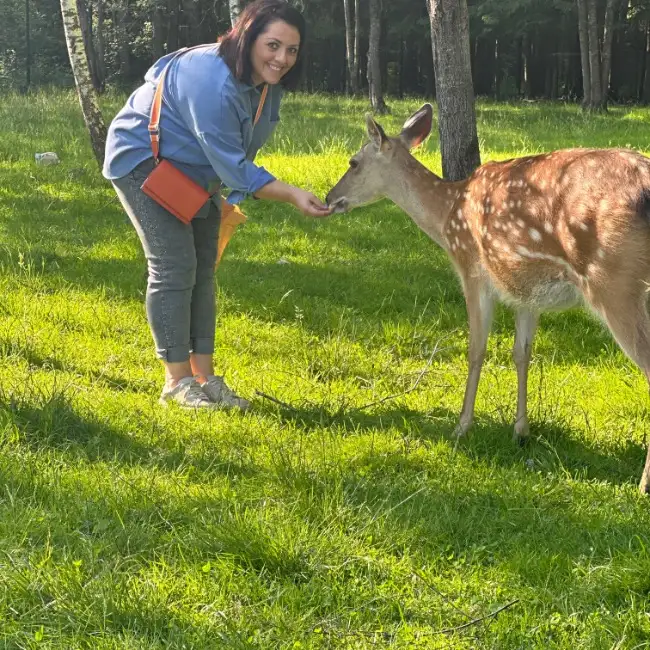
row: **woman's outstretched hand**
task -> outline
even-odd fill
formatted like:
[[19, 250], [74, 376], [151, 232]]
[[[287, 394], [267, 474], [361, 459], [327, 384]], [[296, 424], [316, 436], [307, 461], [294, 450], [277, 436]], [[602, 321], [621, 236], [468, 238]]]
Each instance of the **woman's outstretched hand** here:
[[292, 204], [303, 214], [307, 216], [318, 217], [323, 217], [328, 216], [332, 213], [332, 209], [325, 204], [313, 194], [299, 188], [294, 188]]

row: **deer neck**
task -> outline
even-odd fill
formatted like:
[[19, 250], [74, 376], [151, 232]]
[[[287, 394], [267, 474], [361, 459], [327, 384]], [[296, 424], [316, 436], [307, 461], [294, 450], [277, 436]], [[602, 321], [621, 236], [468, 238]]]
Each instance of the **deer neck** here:
[[443, 233], [445, 225], [452, 211], [455, 202], [464, 190], [467, 181], [454, 182], [444, 181], [409, 154], [392, 170], [395, 174], [387, 185], [387, 196], [411, 217], [418, 227], [440, 245], [446, 248], [445, 240]]

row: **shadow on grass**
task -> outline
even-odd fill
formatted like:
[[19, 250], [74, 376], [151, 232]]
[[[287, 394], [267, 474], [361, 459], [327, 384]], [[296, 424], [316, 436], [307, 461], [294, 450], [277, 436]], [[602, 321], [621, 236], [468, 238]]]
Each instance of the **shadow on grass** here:
[[[523, 444], [512, 441], [513, 424], [481, 415], [464, 438], [458, 441], [457, 450], [472, 460], [504, 468], [524, 468], [559, 477], [569, 475], [576, 479], [602, 481], [616, 485], [634, 484], [641, 478], [647, 447], [631, 441], [613, 451], [603, 451], [595, 444], [588, 444], [575, 436], [574, 431], [568, 424], [546, 420], [531, 419], [531, 435]], [[277, 417], [284, 423], [289, 423], [308, 433], [316, 433], [324, 429], [334, 430], [339, 436], [356, 435], [389, 430], [404, 431], [405, 444], [447, 441], [452, 448], [456, 442], [453, 432], [460, 415], [447, 409], [435, 408], [422, 412], [400, 407], [377, 408], [377, 413], [341, 409], [334, 412], [323, 406], [291, 406], [263, 402], [255, 406], [270, 417]]]
[[11, 422], [23, 442], [36, 452], [49, 449], [64, 453], [70, 458], [92, 463], [101, 462], [145, 466], [171, 472], [189, 464], [199, 471], [231, 476], [250, 477], [258, 473], [253, 464], [224, 457], [219, 449], [211, 446], [199, 454], [189, 454], [170, 431], [167, 438], [148, 445], [140, 442], [126, 430], [117, 429], [89, 413], [80, 414], [63, 390], [49, 395], [30, 394], [29, 398], [12, 398], [3, 393], [0, 397], [0, 416], [4, 422]]

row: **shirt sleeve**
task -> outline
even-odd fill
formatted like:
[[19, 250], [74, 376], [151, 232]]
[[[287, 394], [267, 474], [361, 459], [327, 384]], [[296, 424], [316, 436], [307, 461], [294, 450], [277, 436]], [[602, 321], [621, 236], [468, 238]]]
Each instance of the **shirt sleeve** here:
[[275, 180], [273, 175], [247, 158], [242, 137], [242, 124], [244, 120], [250, 120], [244, 105], [244, 99], [228, 80], [213, 85], [211, 90], [206, 89], [205, 76], [192, 74], [194, 66], [188, 64], [177, 75], [177, 104], [182, 117], [195, 136], [202, 150], [222, 183], [231, 189], [227, 202], [231, 204], [237, 204], [267, 184]]

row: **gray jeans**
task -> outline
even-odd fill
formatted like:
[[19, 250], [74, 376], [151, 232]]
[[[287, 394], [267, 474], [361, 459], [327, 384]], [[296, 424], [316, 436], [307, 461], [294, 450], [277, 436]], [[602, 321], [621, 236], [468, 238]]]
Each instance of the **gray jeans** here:
[[140, 186], [153, 167], [153, 161], [149, 160], [142, 163], [126, 176], [113, 181], [116, 192], [139, 236], [148, 264], [148, 282], [146, 296], [146, 311], [158, 358], [168, 362], [186, 362], [191, 354], [212, 354], [214, 350], [216, 308], [214, 272], [220, 216], [219, 208], [211, 200], [189, 224], [185, 224], [142, 192]]

